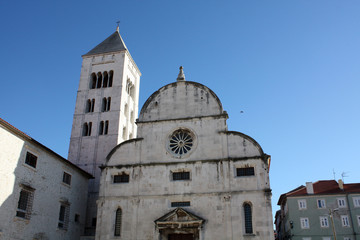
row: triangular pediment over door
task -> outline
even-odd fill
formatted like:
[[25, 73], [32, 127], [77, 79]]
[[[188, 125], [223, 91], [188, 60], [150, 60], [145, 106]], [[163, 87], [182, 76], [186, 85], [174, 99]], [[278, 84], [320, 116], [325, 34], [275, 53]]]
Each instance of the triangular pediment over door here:
[[206, 221], [202, 218], [182, 208], [177, 208], [159, 218], [155, 222], [156, 226], [160, 233], [162, 239], [167, 239], [171, 236], [178, 234], [180, 235], [185, 234], [192, 234], [194, 240], [199, 239], [200, 229], [205, 222]]

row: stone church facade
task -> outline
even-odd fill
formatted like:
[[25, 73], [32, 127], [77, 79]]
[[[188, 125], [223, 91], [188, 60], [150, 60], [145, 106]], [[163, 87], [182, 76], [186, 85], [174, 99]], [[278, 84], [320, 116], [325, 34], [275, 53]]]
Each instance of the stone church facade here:
[[120, 143], [109, 152], [101, 167], [100, 192], [99, 190], [96, 239], [158, 239], [162, 240], [193, 239], [236, 239], [268, 240], [274, 239], [271, 206], [271, 193], [269, 179], [270, 156], [264, 153], [261, 147], [254, 139], [242, 133], [228, 130], [226, 121], [228, 116], [219, 99], [213, 91], [200, 83], [187, 81], [181, 67], [177, 81], [162, 87], [150, 96], [142, 108], [136, 123], [138, 128], [137, 137]]

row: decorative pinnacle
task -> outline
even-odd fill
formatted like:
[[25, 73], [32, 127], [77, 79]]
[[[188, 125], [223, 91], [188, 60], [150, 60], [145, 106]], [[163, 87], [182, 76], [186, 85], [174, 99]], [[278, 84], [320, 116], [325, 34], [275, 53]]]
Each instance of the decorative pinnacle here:
[[179, 69], [180, 69], [179, 75], [178, 73], [177, 81], [185, 81], [185, 76], [183, 71], [183, 67], [181, 65]]

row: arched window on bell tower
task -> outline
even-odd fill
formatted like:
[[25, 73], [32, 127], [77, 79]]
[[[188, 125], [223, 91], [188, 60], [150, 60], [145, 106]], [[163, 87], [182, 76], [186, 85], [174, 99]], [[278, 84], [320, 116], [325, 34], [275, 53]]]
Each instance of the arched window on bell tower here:
[[97, 88], [101, 88], [102, 84], [102, 73], [100, 72], [98, 72], [97, 77]]
[[104, 134], [107, 135], [108, 133], [109, 125], [109, 121], [107, 121], [109, 120], [105, 121], [105, 125]]
[[108, 86], [111, 87], [112, 87], [113, 79], [113, 73], [112, 69], [109, 73], [109, 81]]
[[106, 88], [108, 85], [108, 73], [105, 71], [103, 75], [103, 88]]
[[99, 135], [103, 135], [104, 129], [104, 121], [101, 121], [99, 127]]

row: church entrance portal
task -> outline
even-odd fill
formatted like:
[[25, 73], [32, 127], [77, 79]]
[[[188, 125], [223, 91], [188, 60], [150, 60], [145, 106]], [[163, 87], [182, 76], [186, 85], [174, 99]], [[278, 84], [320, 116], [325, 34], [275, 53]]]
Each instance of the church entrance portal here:
[[177, 208], [170, 212], [169, 212], [155, 221], [156, 226], [159, 232], [159, 240], [199, 240], [200, 238], [201, 230], [202, 226], [205, 221], [204, 219], [184, 209], [180, 208]]

